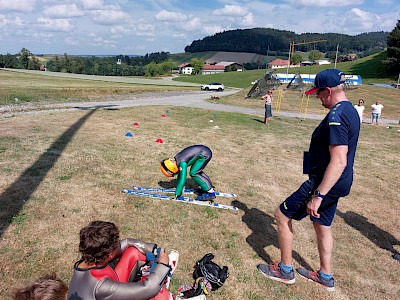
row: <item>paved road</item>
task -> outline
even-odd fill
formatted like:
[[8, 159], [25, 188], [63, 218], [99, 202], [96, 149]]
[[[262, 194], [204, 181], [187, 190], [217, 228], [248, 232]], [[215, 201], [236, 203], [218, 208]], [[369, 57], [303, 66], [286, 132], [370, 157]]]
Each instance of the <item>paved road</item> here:
[[[264, 116], [264, 108], [256, 109], [226, 105], [204, 101], [210, 99], [211, 95], [225, 96], [234, 94], [240, 91], [240, 89], [231, 89], [229, 88], [222, 92], [209, 92], [197, 90], [193, 91], [179, 91], [146, 93], [138, 95], [126, 95], [111, 99], [105, 99], [100, 102], [89, 102], [67, 103], [51, 105], [42, 105], [36, 108], [34, 104], [26, 106], [6, 106], [0, 107], [0, 116], [7, 117], [24, 114], [39, 114], [49, 110], [54, 111], [65, 111], [89, 109], [104, 107], [113, 108], [124, 108], [138, 106], [155, 106], [153, 105], [192, 107], [221, 111], [243, 113], [251, 115], [260, 116]], [[16, 70], [19, 72], [32, 73], [52, 76], [96, 80], [149, 84], [158, 84], [188, 86], [193, 86], [200, 87], [196, 84], [173, 81], [171, 77], [156, 80], [154, 79], [99, 76], [38, 71], [20, 70]], [[304, 114], [280, 111], [280, 116], [285, 117], [289, 117], [304, 118]], [[307, 114], [306, 118], [321, 120], [323, 114]], [[398, 124], [399, 120], [380, 119], [382, 124]], [[13, 69], [10, 71], [17, 71]]]

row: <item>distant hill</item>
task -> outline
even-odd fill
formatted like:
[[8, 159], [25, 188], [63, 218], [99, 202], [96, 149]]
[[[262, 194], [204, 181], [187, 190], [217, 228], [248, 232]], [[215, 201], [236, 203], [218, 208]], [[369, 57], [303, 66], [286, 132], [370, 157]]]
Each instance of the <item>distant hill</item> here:
[[[331, 33], [309, 33], [299, 34], [289, 31], [266, 28], [254, 28], [252, 29], [241, 29], [226, 31], [194, 41], [189, 46], [185, 47], [185, 52], [190, 53], [210, 51], [237, 52], [255, 53], [265, 55], [268, 50], [279, 56], [283, 53], [288, 53], [290, 43], [313, 42], [313, 43], [300, 45], [295, 48], [298, 51], [306, 52], [315, 49], [325, 53], [329, 56], [330, 52], [336, 52], [337, 45], [339, 45], [339, 54], [357, 53], [359, 57], [363, 57], [384, 50], [387, 45], [388, 32], [374, 32], [364, 33], [353, 36], [343, 34]], [[323, 42], [314, 42], [313, 41], [327, 40]]]

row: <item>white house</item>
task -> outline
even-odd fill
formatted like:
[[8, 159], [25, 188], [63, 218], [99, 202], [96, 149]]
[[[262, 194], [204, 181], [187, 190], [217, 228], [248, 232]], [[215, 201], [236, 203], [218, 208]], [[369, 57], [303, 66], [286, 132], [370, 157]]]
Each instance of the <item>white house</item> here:
[[188, 75], [192, 74], [194, 68], [189, 64], [188, 63], [184, 63], [180, 65], [179, 66], [179, 73], [183, 74]]

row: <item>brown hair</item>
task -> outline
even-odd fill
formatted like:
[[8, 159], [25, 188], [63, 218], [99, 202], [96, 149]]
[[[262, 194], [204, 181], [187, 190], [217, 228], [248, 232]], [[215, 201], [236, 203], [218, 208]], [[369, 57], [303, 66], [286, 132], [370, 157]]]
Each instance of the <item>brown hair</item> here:
[[82, 254], [82, 257], [86, 263], [91, 264], [95, 264], [97, 265], [103, 263], [109, 254], [115, 249], [119, 242], [119, 231], [117, 227], [114, 223], [102, 221], [93, 221], [88, 225], [80, 230], [80, 237], [79, 250]]
[[55, 273], [45, 275], [37, 279], [25, 287], [20, 288], [14, 291], [12, 300], [65, 300], [67, 295], [68, 287], [62, 280], [57, 277]]

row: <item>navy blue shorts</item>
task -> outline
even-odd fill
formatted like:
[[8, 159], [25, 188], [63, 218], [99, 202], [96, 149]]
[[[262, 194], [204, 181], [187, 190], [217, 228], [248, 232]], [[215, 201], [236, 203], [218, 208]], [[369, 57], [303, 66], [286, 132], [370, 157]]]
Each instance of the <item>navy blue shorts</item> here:
[[[297, 191], [296, 191], [290, 196], [280, 205], [280, 209], [283, 214], [287, 217], [291, 219], [297, 220], [301, 220], [307, 216], [306, 207], [307, 209], [307, 203], [310, 201], [315, 188], [314, 187], [314, 182], [311, 178], [302, 184]], [[320, 218], [310, 217], [311, 221], [315, 222], [322, 225], [329, 226], [331, 225], [335, 214], [337, 205], [338, 203], [339, 197], [334, 197], [328, 194], [322, 202], [318, 212], [320, 214]]]

